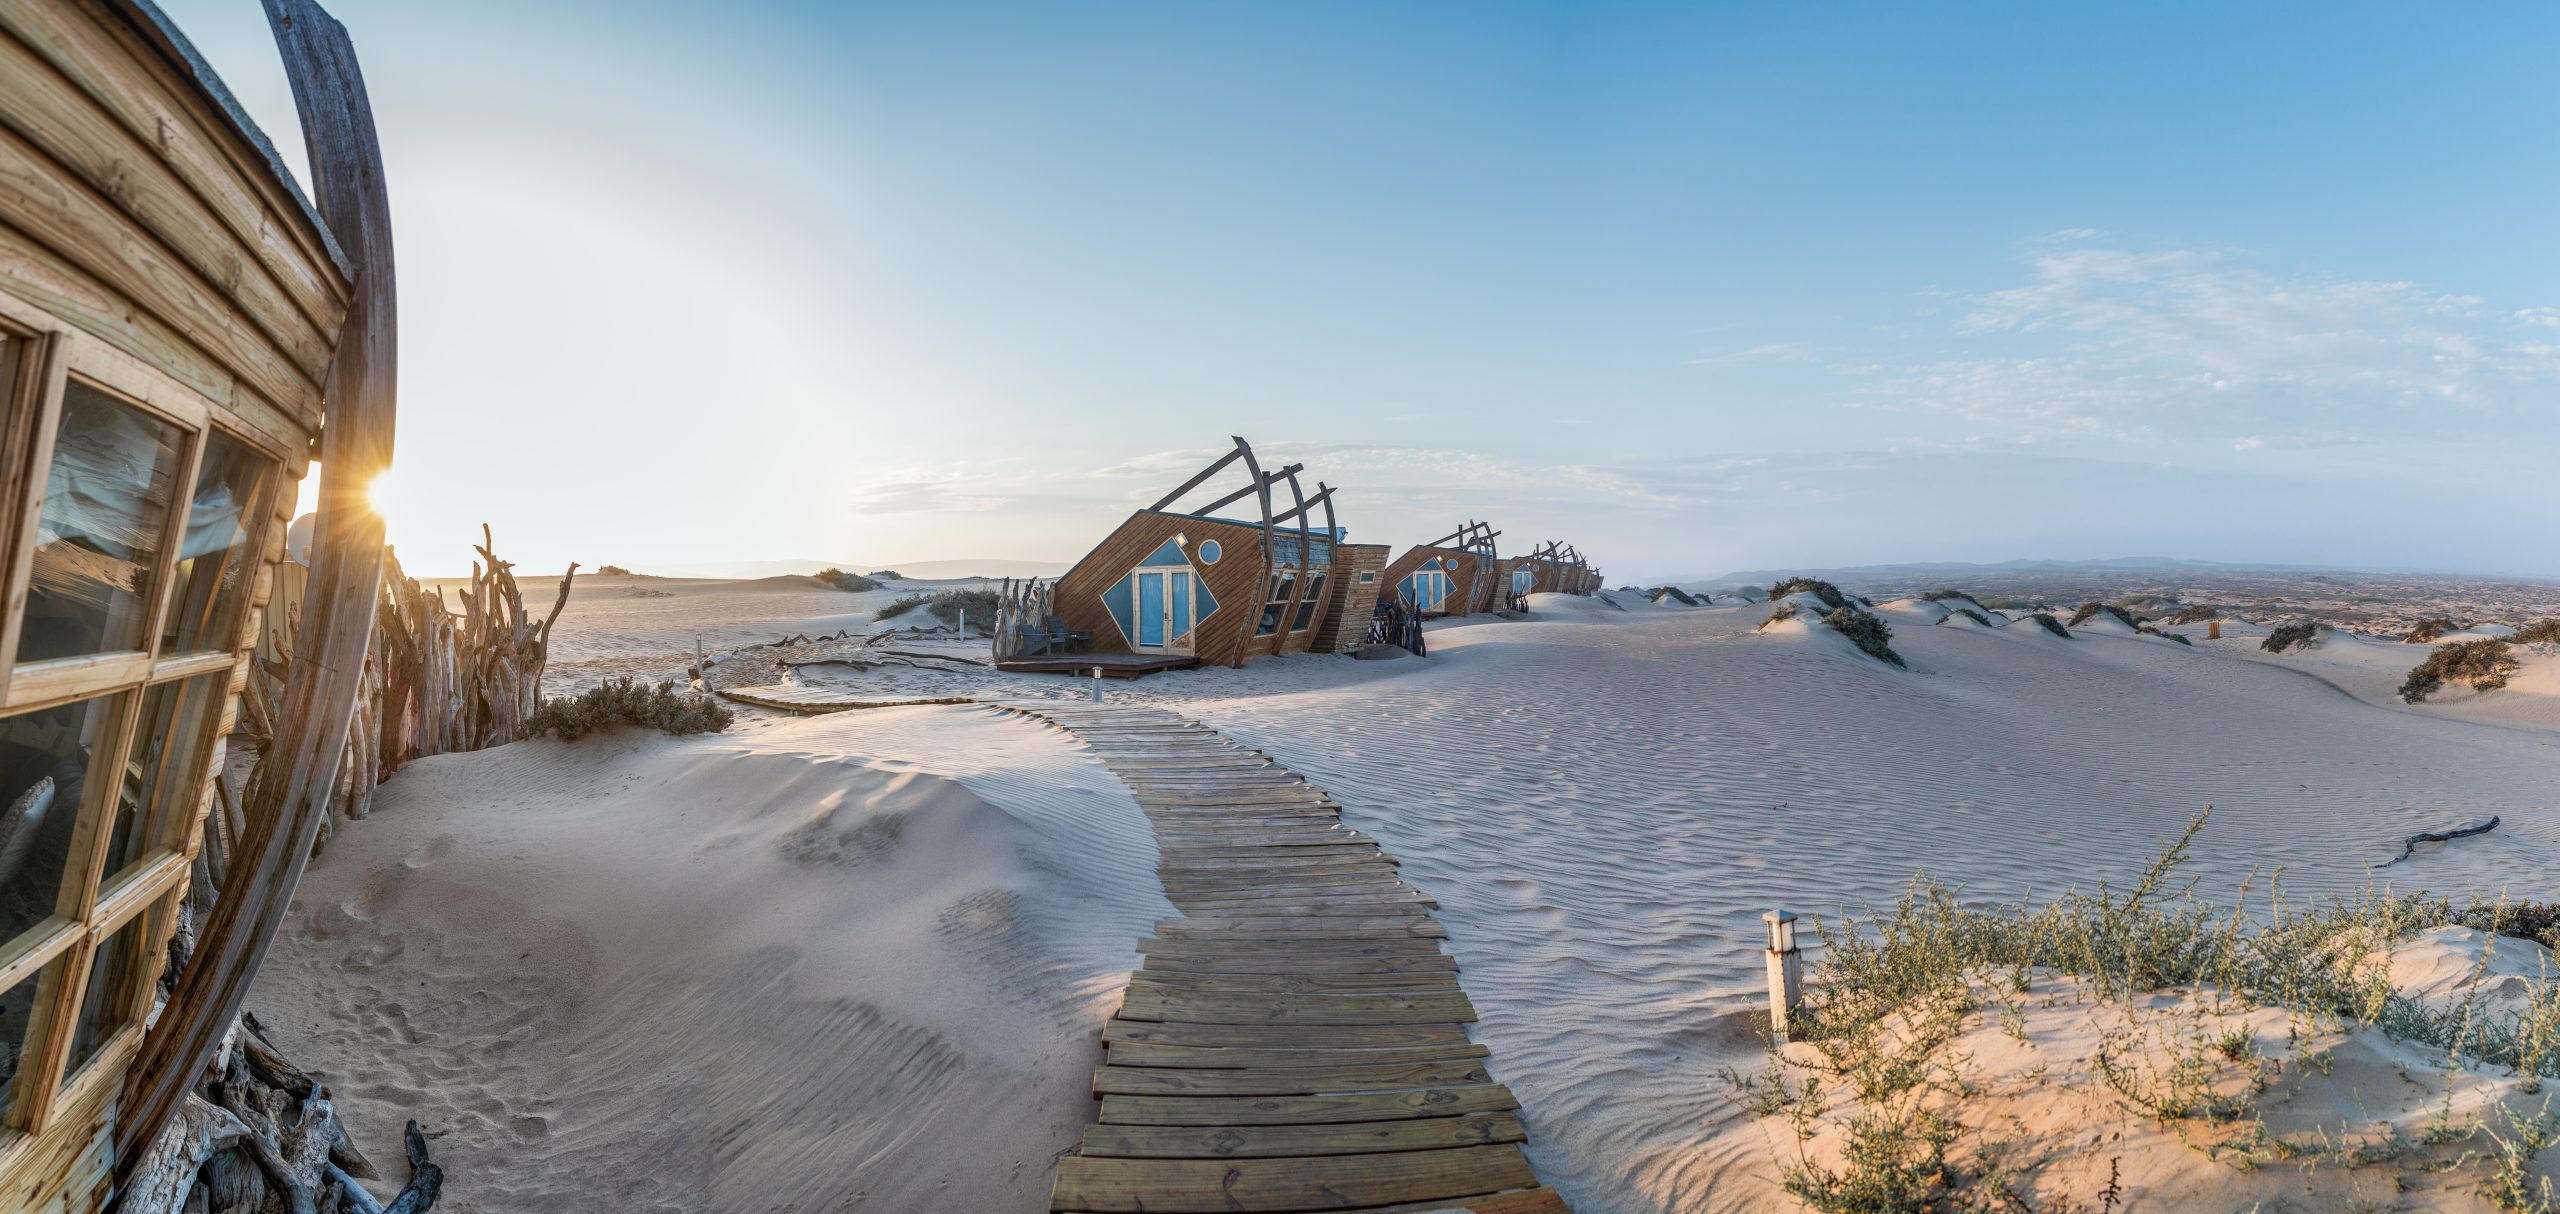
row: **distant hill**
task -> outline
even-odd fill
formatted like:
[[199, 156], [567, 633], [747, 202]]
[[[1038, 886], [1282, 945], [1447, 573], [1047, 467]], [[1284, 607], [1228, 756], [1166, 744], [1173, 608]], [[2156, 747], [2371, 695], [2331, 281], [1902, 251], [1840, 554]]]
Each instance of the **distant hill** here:
[[879, 563], [848, 561], [785, 560], [712, 562], [636, 568], [638, 572], [677, 578], [751, 579], [788, 575], [810, 575], [831, 567], [864, 573], [882, 569], [893, 570], [911, 579], [936, 580], [975, 577], [1054, 577], [1066, 571], [1067, 563], [1000, 559], [991, 558]]
[[1968, 575], [2058, 573], [2228, 572], [2246, 570], [2305, 570], [2317, 567], [2230, 563], [2162, 557], [2126, 557], [2105, 559], [2073, 560], [2018, 559], [1995, 563], [1929, 562], [1822, 568], [1796, 568], [1735, 571], [1711, 577], [1680, 579], [1678, 584], [1685, 586], [1767, 585], [1789, 576], [1811, 576], [1836, 581], [1912, 582], [1939, 579], [1959, 579]]

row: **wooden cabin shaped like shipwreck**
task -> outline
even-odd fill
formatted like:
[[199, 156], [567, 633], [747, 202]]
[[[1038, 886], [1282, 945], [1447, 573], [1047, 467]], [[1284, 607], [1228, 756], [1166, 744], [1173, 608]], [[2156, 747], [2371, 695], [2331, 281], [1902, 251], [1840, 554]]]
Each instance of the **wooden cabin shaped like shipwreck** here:
[[[351, 369], [339, 355], [363, 296], [349, 257], [269, 144], [186, 40], [153, 5], [135, 0], [0, 0], [0, 546], [0, 1029], [0, 1210], [94, 1211], [113, 1195], [116, 1169], [206, 1062], [201, 1030], [172, 1055], [150, 1113], [130, 1117], [138, 1060], [199, 1019], [171, 1010], [145, 1035], [206, 816], [301, 479], [322, 432], [325, 386]], [[224, 976], [244, 988], [251, 962]]]
[[[1363, 641], [1385, 551], [1382, 546], [1347, 544], [1332, 505], [1335, 489], [1319, 483], [1312, 496], [1302, 490], [1297, 463], [1266, 472], [1240, 436], [1229, 451], [1151, 506], [1134, 513], [1047, 590], [1047, 610], [1082, 647], [1072, 652], [1045, 652], [1000, 661], [1005, 669], [1080, 672], [1096, 667], [1113, 676], [1202, 664], [1233, 665], [1271, 654], [1348, 649]], [[1175, 507], [1235, 467], [1243, 472], [1242, 485], [1187, 511]], [[1245, 517], [1222, 517], [1218, 512], [1233, 508]]]
[[1472, 614], [1496, 609], [1501, 603], [1500, 575], [1502, 564], [1495, 542], [1500, 533], [1483, 522], [1469, 521], [1447, 536], [1408, 549], [1387, 566], [1383, 576], [1389, 592], [1423, 617]]
[[1506, 562], [1505, 580], [1508, 593], [1521, 596], [1534, 593], [1559, 593], [1588, 596], [1600, 589], [1600, 574], [1588, 566], [1575, 547], [1555, 541], [1548, 541], [1524, 556]]

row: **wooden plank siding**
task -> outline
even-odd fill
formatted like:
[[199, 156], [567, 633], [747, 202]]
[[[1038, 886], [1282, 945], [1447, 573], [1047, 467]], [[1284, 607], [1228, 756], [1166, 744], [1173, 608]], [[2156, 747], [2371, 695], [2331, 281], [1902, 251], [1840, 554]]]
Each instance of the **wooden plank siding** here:
[[[226, 677], [229, 692], [203, 749], [169, 756], [205, 777], [153, 810], [154, 834], [177, 850], [111, 890], [90, 892], [82, 928], [94, 936], [59, 955], [69, 978], [54, 1017], [74, 1007], [99, 937], [134, 923], [143, 956], [161, 960], [174, 920], [164, 899], [184, 893], [187, 865], [205, 844], [205, 816], [253, 646], [269, 627], [295, 494], [323, 419], [323, 388], [354, 293], [345, 260], [266, 142], [165, 16], [137, 0], [0, 0], [0, 316], [70, 354], [69, 370], [159, 411], [185, 430], [222, 429], [276, 463], [281, 478], [262, 518], [249, 518], [255, 562], [229, 656], [162, 654], [109, 684], [87, 674], [65, 682], [64, 695], [136, 694], [144, 681]], [[144, 1034], [130, 1025], [59, 1092], [40, 1082], [0, 1143], [0, 1210], [96, 1211], [109, 1196], [123, 1094]], [[0, 488], [0, 535], [28, 530], [26, 482], [46, 465], [13, 440]], [[9, 401], [11, 427], [59, 411], [62, 364], [15, 384], [44, 399]], [[24, 548], [0, 554], [12, 616], [23, 609], [28, 557]], [[23, 1060], [21, 1088], [60, 1063], [67, 1039], [49, 1024], [47, 1053]], [[191, 437], [179, 499], [208, 439]], [[14, 688], [13, 712], [33, 705]]]
[[145, 31], [105, 4], [0, 0], [0, 276], [15, 293], [172, 377], [276, 440], [299, 447], [319, 425], [321, 384], [350, 300], [350, 286], [323, 233], [256, 144]]
[[1493, 567], [1495, 562], [1479, 552], [1417, 544], [1396, 557], [1381, 576], [1380, 595], [1391, 594], [1404, 577], [1420, 569], [1427, 560], [1445, 557], [1456, 562], [1455, 568], [1449, 570], [1451, 590], [1441, 614], [1462, 615], [1488, 611], [1498, 604]]
[[1386, 545], [1335, 544], [1332, 575], [1328, 581], [1327, 594], [1331, 601], [1323, 610], [1324, 618], [1309, 642], [1309, 652], [1342, 653], [1354, 651], [1366, 642], [1375, 604], [1385, 585], [1383, 573], [1390, 551]]
[[[1192, 653], [1204, 665], [1229, 665], [1276, 653], [1308, 651], [1314, 638], [1325, 630], [1335, 578], [1327, 577], [1327, 600], [1305, 630], [1291, 630], [1294, 612], [1279, 632], [1266, 636], [1253, 635], [1266, 595], [1260, 526], [1176, 513], [1143, 510], [1136, 512], [1057, 581], [1053, 595], [1054, 610], [1069, 628], [1091, 633], [1095, 652], [1132, 653], [1134, 645], [1103, 603], [1103, 593], [1169, 540], [1181, 537], [1195, 577], [1216, 601], [1216, 611], [1196, 621]], [[1222, 549], [1216, 564], [1201, 564], [1198, 555], [1200, 543], [1214, 539]], [[1297, 585], [1302, 594], [1307, 583], [1302, 571]]]
[[1533, 593], [1558, 593], [1587, 595], [1594, 589], [1585, 566], [1548, 559], [1542, 562], [1533, 589]]

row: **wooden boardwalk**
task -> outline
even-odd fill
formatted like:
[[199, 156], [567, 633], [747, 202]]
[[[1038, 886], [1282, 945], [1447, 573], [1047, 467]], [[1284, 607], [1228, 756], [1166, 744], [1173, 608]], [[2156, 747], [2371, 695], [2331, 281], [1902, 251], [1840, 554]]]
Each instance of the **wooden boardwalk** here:
[[828, 689], [789, 684], [777, 684], [766, 686], [718, 689], [717, 694], [726, 699], [755, 706], [808, 715], [863, 709], [925, 705], [968, 704], [979, 702], [975, 697], [964, 696], [887, 699], [848, 690]]
[[1138, 946], [1144, 960], [1103, 1035], [1105, 1057], [1093, 1080], [1101, 1116], [1058, 1167], [1051, 1209], [1082, 1212], [1291, 1211], [1342, 1210], [1557, 1214], [1568, 1207], [1531, 1172], [1514, 1096], [1490, 1077], [1488, 1050], [1467, 1038], [1473, 1015], [1428, 896], [1406, 885], [1376, 841], [1341, 824], [1338, 806], [1320, 789], [1209, 728], [1162, 710], [1060, 701], [1012, 701], [997, 706], [1073, 731], [1129, 785], [1154, 826], [1165, 893], [1183, 916], [1162, 921]]

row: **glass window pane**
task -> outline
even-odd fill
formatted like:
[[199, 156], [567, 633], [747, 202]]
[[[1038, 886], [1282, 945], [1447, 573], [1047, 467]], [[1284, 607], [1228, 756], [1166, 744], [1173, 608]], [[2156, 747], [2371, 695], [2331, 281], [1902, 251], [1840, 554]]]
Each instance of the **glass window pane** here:
[[17, 1081], [21, 1078], [22, 1062], [42, 1051], [33, 1031], [33, 1023], [39, 1012], [39, 997], [48, 979], [58, 974], [70, 958], [67, 952], [0, 996], [0, 1111], [10, 1110], [20, 1091]]
[[1314, 615], [1321, 603], [1327, 577], [1327, 573], [1319, 571], [1309, 577], [1306, 593], [1299, 605], [1291, 627], [1292, 631], [1306, 630], [1310, 625]]
[[101, 944], [92, 965], [73, 1028], [71, 1044], [64, 1074], [66, 1081], [96, 1056], [97, 1052], [121, 1029], [137, 1020], [137, 992], [144, 979], [143, 946], [148, 926], [160, 913], [156, 910], [140, 913]]
[[0, 942], [11, 941], [55, 913], [68, 875], [73, 836], [94, 754], [108, 743], [113, 697], [101, 697], [0, 719]]
[[155, 846], [172, 846], [168, 824], [192, 816], [203, 787], [205, 744], [224, 704], [230, 675], [225, 672], [150, 687], [145, 692], [133, 749], [126, 764], [102, 869], [107, 885], [149, 856]]
[[209, 433], [179, 550], [172, 601], [162, 641], [162, 654], [233, 649], [254, 579], [261, 525], [271, 509], [271, 488], [281, 476], [276, 462], [251, 446], [218, 430]]
[[53, 453], [46, 475], [33, 572], [17, 657], [24, 661], [144, 649], [151, 571], [160, 548], [182, 453], [182, 431], [75, 379], [66, 386]]
[[1294, 593], [1296, 578], [1296, 571], [1284, 570], [1275, 574], [1271, 582], [1264, 610], [1257, 628], [1257, 635], [1269, 635], [1277, 631]]

